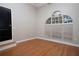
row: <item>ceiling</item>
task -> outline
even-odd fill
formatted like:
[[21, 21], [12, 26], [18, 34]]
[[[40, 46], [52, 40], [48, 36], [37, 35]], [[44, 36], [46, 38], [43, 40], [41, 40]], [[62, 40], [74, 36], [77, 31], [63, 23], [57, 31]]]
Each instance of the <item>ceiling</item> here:
[[38, 8], [46, 5], [47, 4], [49, 3], [32, 3], [30, 4], [36, 8]]

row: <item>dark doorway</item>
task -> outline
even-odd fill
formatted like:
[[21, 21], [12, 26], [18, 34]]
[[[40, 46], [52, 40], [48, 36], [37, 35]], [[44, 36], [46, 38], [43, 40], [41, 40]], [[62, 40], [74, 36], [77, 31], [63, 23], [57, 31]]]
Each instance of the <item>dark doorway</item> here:
[[11, 9], [10, 9], [0, 6], [0, 42], [8, 40], [11, 40], [12, 38], [12, 30], [11, 17]]

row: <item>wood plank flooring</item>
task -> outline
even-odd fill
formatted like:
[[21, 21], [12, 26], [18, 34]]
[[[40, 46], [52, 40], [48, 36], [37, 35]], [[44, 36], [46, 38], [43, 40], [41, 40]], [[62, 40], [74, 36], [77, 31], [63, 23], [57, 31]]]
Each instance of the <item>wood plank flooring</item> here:
[[2, 51], [0, 53], [1, 56], [79, 56], [79, 47], [76, 47], [67, 45], [54, 42], [52, 42], [44, 40], [36, 39], [32, 39], [34, 40], [31, 40], [17, 44], [15, 47]]

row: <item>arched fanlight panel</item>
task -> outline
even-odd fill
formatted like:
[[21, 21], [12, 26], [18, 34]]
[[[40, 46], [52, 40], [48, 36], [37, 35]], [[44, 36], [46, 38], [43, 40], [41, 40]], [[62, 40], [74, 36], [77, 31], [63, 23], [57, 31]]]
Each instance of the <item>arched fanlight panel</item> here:
[[57, 11], [53, 12], [53, 13], [51, 17], [50, 17], [46, 20], [46, 24], [52, 24], [65, 23], [72, 23], [72, 18], [71, 17], [67, 15], [63, 15], [61, 11]]

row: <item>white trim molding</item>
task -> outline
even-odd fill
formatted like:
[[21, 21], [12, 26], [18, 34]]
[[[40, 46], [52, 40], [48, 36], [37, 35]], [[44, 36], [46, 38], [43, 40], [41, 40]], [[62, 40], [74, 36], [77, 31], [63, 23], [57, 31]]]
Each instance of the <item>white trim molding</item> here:
[[21, 41], [16, 41], [16, 43], [20, 43], [31, 40], [36, 39], [34, 38], [27, 38], [29, 39], [19, 40]]
[[12, 40], [8, 40], [6, 41], [0, 42], [0, 45], [6, 44], [14, 41]]
[[0, 51], [1, 51], [11, 48], [16, 46], [16, 44], [14, 43], [6, 46], [0, 47]]
[[42, 37], [36, 37], [36, 38], [44, 40], [46, 40], [54, 42], [60, 43], [73, 46], [78, 47], [79, 47], [79, 44], [76, 44], [68, 42], [58, 40], [54, 39], [50, 39]]

